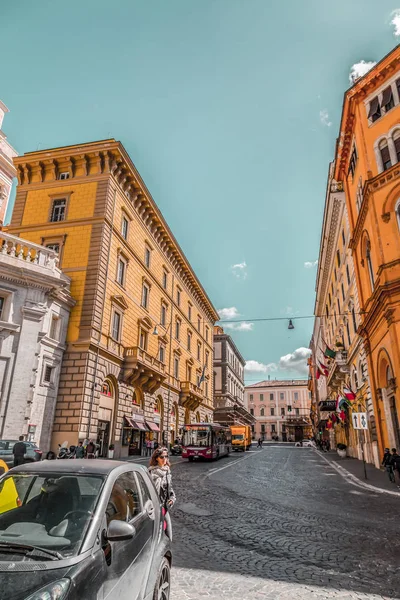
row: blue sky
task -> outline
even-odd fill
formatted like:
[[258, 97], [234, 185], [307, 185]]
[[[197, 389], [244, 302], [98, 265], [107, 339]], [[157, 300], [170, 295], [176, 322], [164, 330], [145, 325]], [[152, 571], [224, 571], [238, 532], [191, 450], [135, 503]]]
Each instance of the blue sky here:
[[[1, 100], [11, 109], [2, 127], [19, 154], [32, 150], [113, 137], [123, 142], [217, 309], [232, 309], [223, 313], [243, 319], [313, 315], [316, 266], [303, 266], [317, 260], [328, 164], [333, 156], [344, 91], [349, 85], [349, 68], [362, 60], [377, 61], [397, 44], [391, 15], [400, 5], [387, 0], [286, 0], [116, 0], [113, 4], [105, 0], [21, 0], [0, 6]], [[295, 329], [289, 332], [286, 321], [256, 322], [229, 330], [252, 370], [247, 371], [247, 382], [267, 377], [299, 377], [304, 363], [304, 351], [282, 360], [310, 343], [312, 319], [294, 320]]]

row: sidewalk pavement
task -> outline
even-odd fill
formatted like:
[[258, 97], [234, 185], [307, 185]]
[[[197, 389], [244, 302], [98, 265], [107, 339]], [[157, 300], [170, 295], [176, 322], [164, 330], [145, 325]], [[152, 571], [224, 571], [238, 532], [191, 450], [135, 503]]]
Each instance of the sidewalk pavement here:
[[366, 469], [367, 479], [365, 478], [363, 461], [353, 458], [348, 457], [344, 458], [340, 458], [336, 451], [322, 452], [318, 450], [319, 455], [320, 454], [330, 462], [336, 464], [343, 469], [344, 469], [363, 483], [366, 483], [381, 490], [395, 492], [399, 492], [397, 485], [389, 481], [387, 472], [377, 468], [373, 465], [368, 463], [365, 464]]

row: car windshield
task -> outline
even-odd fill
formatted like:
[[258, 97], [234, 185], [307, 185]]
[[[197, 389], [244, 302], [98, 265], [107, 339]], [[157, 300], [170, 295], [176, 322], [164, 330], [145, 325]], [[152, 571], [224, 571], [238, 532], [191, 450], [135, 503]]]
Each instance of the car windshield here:
[[200, 429], [189, 429], [185, 430], [183, 438], [183, 446], [207, 447], [211, 445], [211, 431], [207, 428]]
[[244, 438], [244, 434], [236, 434], [232, 435], [232, 440], [243, 440]]
[[[103, 477], [86, 475], [68, 474], [13, 473], [9, 472], [0, 479], [0, 545], [13, 543], [35, 546], [56, 551], [65, 556], [72, 556], [78, 552], [94, 513], [104, 480]], [[4, 559], [0, 550], [0, 561]]]

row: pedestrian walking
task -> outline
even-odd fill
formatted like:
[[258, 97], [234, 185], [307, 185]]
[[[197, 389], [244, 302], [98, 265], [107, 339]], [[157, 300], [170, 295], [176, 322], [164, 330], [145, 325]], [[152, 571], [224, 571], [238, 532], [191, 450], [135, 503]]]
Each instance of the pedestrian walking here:
[[392, 462], [392, 455], [389, 448], [385, 448], [384, 453], [383, 459], [381, 464], [385, 469], [388, 474], [389, 480], [393, 483], [395, 482], [395, 478], [394, 473]]
[[391, 465], [393, 469], [395, 481], [399, 489], [400, 489], [400, 456], [395, 448], [393, 448], [392, 451], [391, 461]]
[[149, 471], [154, 483], [161, 502], [167, 525], [166, 533], [172, 542], [172, 526], [169, 512], [175, 503], [176, 497], [172, 485], [172, 480], [167, 448], [163, 447], [158, 447], [153, 453], [150, 460]]
[[326, 451], [329, 452], [331, 447], [330, 445], [330, 441], [328, 438], [326, 441]]
[[158, 441], [155, 440], [153, 443], [153, 449], [156, 450], [159, 448], [159, 444]]
[[262, 450], [263, 445], [263, 441], [261, 437], [258, 439], [258, 443], [257, 448], [261, 448]]
[[89, 443], [87, 444], [86, 451], [86, 458], [89, 459], [93, 459], [95, 458], [96, 446], [92, 440], [89, 440]]
[[152, 444], [150, 439], [149, 438], [146, 442], [146, 456], [151, 456], [152, 450]]
[[85, 450], [83, 446], [83, 442], [81, 441], [79, 441], [78, 445], [75, 449], [75, 458], [78, 459], [83, 459], [85, 455]]
[[18, 442], [14, 445], [13, 449], [14, 461], [14, 467], [24, 464], [24, 457], [26, 453], [27, 449], [26, 445], [23, 440], [24, 440], [24, 436], [21, 435]]

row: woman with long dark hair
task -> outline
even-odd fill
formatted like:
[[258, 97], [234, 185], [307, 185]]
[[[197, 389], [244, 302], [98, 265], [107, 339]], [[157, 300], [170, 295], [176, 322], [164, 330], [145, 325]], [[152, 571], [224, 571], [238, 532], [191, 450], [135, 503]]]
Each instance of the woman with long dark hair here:
[[169, 511], [177, 500], [172, 485], [172, 481], [168, 451], [166, 447], [158, 447], [153, 453], [150, 460], [149, 471], [150, 474], [154, 483], [162, 505], [167, 525], [167, 530], [166, 532], [172, 542], [172, 529]]

